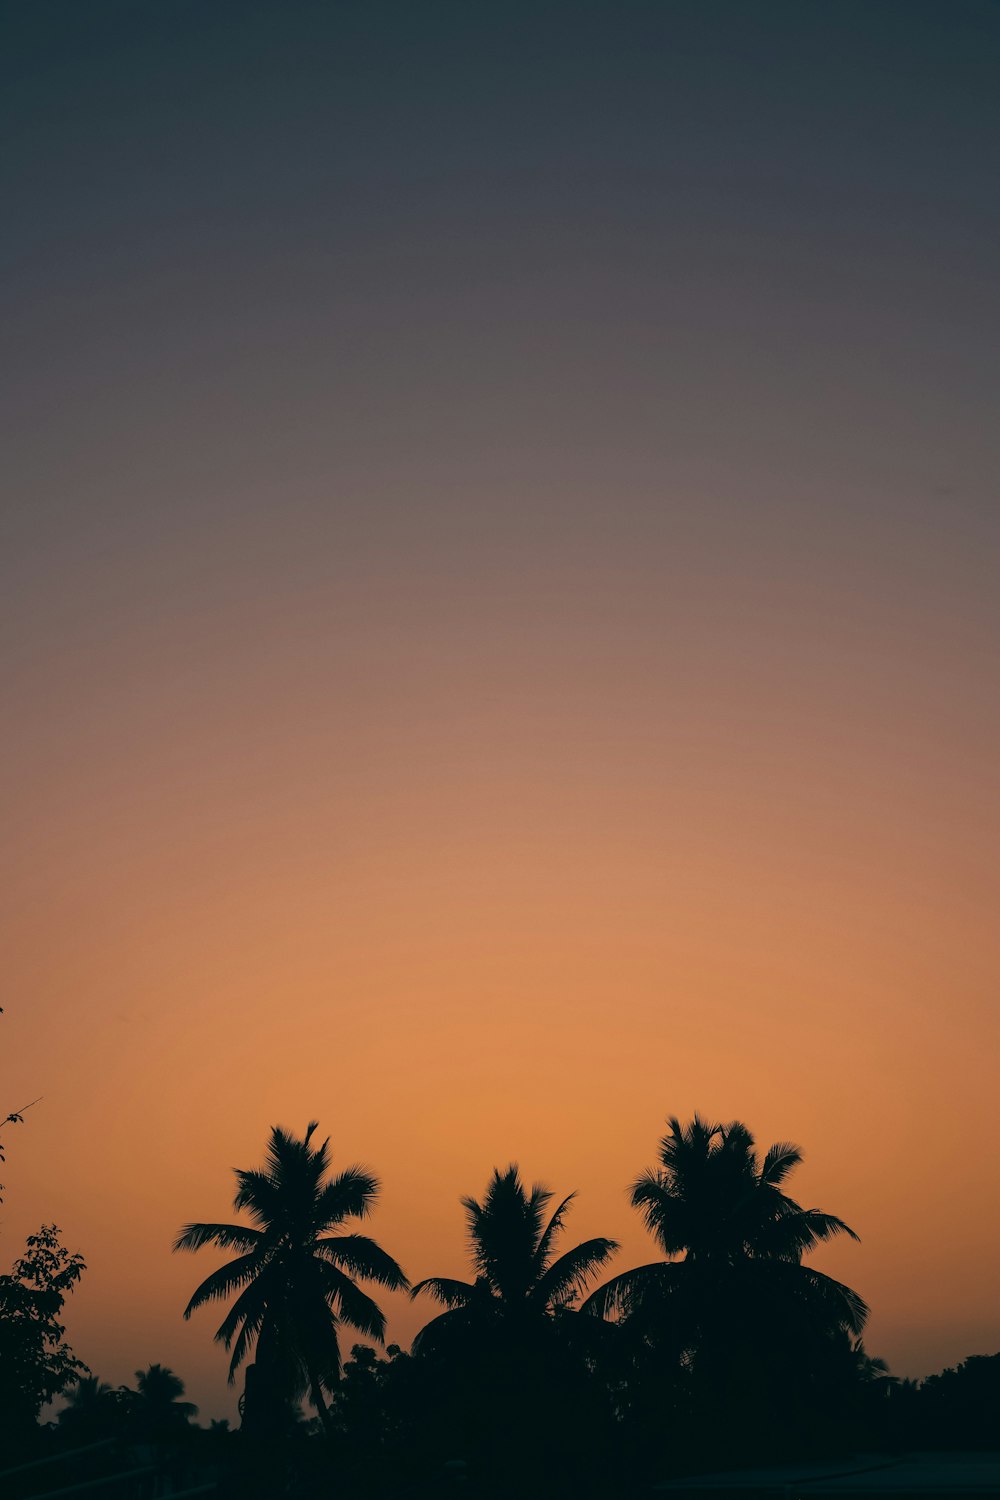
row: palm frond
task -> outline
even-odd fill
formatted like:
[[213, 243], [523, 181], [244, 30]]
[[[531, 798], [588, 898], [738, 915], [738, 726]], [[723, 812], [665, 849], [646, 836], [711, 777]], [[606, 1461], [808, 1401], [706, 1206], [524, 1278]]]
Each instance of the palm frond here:
[[525, 1198], [522, 1192], [524, 1222], [533, 1250], [536, 1249], [544, 1234], [543, 1224], [545, 1211], [553, 1195], [552, 1191], [539, 1183], [535, 1183]]
[[281, 1214], [282, 1206], [282, 1195], [280, 1185], [274, 1177], [258, 1170], [236, 1170], [237, 1191], [234, 1197], [234, 1206], [238, 1211], [246, 1210], [259, 1225], [265, 1229], [277, 1221]]
[[371, 1238], [360, 1233], [323, 1238], [314, 1243], [317, 1252], [354, 1275], [394, 1290], [406, 1289], [409, 1285], [408, 1280], [398, 1263]]
[[622, 1273], [600, 1286], [583, 1301], [579, 1312], [602, 1318], [627, 1318], [649, 1301], [662, 1295], [667, 1288], [670, 1273], [679, 1271], [681, 1267], [677, 1263], [665, 1262], [654, 1262]]
[[844, 1234], [860, 1244], [860, 1236], [842, 1220], [836, 1216], [813, 1209], [803, 1210], [803, 1218], [815, 1241], [826, 1240], [840, 1234]]
[[263, 1238], [261, 1231], [244, 1225], [209, 1223], [195, 1223], [185, 1226], [176, 1239], [173, 1249], [195, 1251], [211, 1243], [223, 1249], [234, 1249], [248, 1252], [261, 1245]]
[[383, 1343], [386, 1323], [385, 1315], [375, 1302], [335, 1265], [328, 1261], [320, 1262], [322, 1283], [326, 1297], [334, 1299], [338, 1316], [365, 1335]]
[[269, 1176], [276, 1181], [291, 1180], [303, 1167], [307, 1167], [314, 1154], [309, 1142], [318, 1122], [312, 1121], [309, 1125], [304, 1139], [299, 1140], [281, 1126], [273, 1126], [265, 1156]]
[[532, 1300], [541, 1307], [562, 1307], [573, 1301], [577, 1295], [582, 1294], [598, 1270], [609, 1262], [620, 1246], [609, 1238], [596, 1237], [582, 1243], [565, 1253], [549, 1266], [533, 1289]]
[[259, 1312], [262, 1316], [266, 1311], [268, 1303], [268, 1280], [266, 1271], [246, 1286], [229, 1310], [214, 1336], [216, 1342], [223, 1343], [228, 1351], [239, 1327], [247, 1318], [254, 1319]]
[[666, 1255], [676, 1254], [689, 1246], [690, 1218], [687, 1204], [674, 1187], [668, 1172], [648, 1168], [631, 1184], [630, 1195], [632, 1205], [639, 1210], [650, 1233], [657, 1239]]
[[431, 1277], [423, 1280], [412, 1286], [409, 1293], [412, 1301], [424, 1292], [449, 1309], [469, 1306], [476, 1296], [478, 1288], [473, 1284], [447, 1278]]
[[539, 1277], [546, 1271], [555, 1238], [564, 1226], [565, 1217], [576, 1196], [574, 1191], [566, 1196], [553, 1213], [539, 1238], [534, 1258], [535, 1275]]
[[467, 1352], [470, 1337], [479, 1326], [474, 1325], [468, 1308], [455, 1306], [434, 1317], [415, 1335], [411, 1345], [413, 1355], [420, 1358], [432, 1358], [450, 1355], [461, 1356]]
[[777, 1188], [792, 1169], [802, 1162], [802, 1153], [799, 1147], [789, 1142], [779, 1142], [771, 1145], [765, 1155], [760, 1174], [761, 1183]]
[[[228, 1372], [228, 1383], [233, 1384], [238, 1369], [245, 1359], [251, 1347], [260, 1337], [266, 1318], [266, 1308], [262, 1308], [244, 1319], [238, 1335], [233, 1345]], [[225, 1347], [231, 1347], [228, 1342]]]
[[365, 1218], [371, 1213], [380, 1190], [378, 1178], [362, 1165], [355, 1164], [345, 1169], [320, 1189], [316, 1199], [314, 1214], [314, 1223], [317, 1231], [336, 1226], [346, 1218]]
[[261, 1269], [263, 1264], [261, 1253], [256, 1250], [219, 1268], [208, 1276], [193, 1293], [183, 1313], [184, 1319], [189, 1319], [193, 1311], [211, 1300], [223, 1298], [239, 1287], [247, 1285]]
[[858, 1337], [862, 1333], [871, 1311], [863, 1298], [851, 1288], [811, 1267], [802, 1266], [796, 1268], [803, 1280], [809, 1285], [814, 1296], [822, 1300], [846, 1330]]
[[686, 1161], [702, 1161], [708, 1157], [713, 1139], [719, 1134], [720, 1125], [702, 1120], [696, 1112], [691, 1124], [686, 1129], [675, 1115], [667, 1119], [668, 1133], [660, 1140], [660, 1161], [669, 1172], [679, 1168], [683, 1170]]

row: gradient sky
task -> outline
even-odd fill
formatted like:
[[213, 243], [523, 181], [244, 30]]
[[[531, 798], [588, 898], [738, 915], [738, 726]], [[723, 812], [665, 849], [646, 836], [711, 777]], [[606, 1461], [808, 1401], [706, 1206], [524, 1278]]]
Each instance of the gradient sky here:
[[[497, 1163], [581, 1196], [569, 1232], [620, 1237], [619, 1269], [652, 1257], [624, 1187], [652, 1159], [666, 1113], [744, 1118], [762, 1142], [791, 1137], [807, 1150], [796, 1196], [845, 1217], [864, 1238], [818, 1257], [874, 1305], [867, 1346], [909, 1376], [1000, 1348], [997, 1060], [998, 749], [998, 6], [976, 0], [543, 3], [23, 3], [5, 8], [0, 316], [6, 355], [2, 558], [5, 1009], [0, 1066], [3, 1110], [45, 1096], [9, 1138], [0, 1250], [5, 1267], [38, 1222], [55, 1220], [91, 1267], [68, 1309], [71, 1340], [98, 1375], [117, 1384], [154, 1359], [176, 1368], [206, 1416], [233, 1411], [211, 1313], [180, 1321], [187, 1295], [215, 1262], [169, 1252], [182, 1222], [228, 1217], [233, 1168], [259, 1162], [270, 1126], [319, 1120], [339, 1162], [368, 1161], [385, 1181], [372, 1230], [415, 1278], [464, 1270], [460, 1193], [479, 1193]], [[407, 1342], [431, 1310], [389, 1298], [391, 1339]]]

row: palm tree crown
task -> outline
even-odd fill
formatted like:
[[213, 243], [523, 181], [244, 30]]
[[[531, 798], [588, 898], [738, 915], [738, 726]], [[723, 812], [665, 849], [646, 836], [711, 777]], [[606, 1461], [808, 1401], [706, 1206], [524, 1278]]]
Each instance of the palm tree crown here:
[[553, 1260], [553, 1249], [575, 1195], [570, 1193], [546, 1219], [546, 1212], [554, 1194], [536, 1183], [528, 1192], [521, 1180], [516, 1164], [503, 1171], [495, 1170], [482, 1203], [468, 1196], [461, 1200], [466, 1213], [471, 1256], [476, 1275], [473, 1283], [432, 1276], [412, 1287], [412, 1298], [426, 1291], [447, 1309], [417, 1335], [415, 1351], [435, 1345], [452, 1333], [504, 1323], [544, 1320], [571, 1307], [600, 1267], [608, 1261], [618, 1248], [616, 1241], [601, 1237], [587, 1240]]
[[154, 1362], [145, 1369], [135, 1371], [138, 1397], [136, 1405], [138, 1414], [153, 1430], [178, 1428], [186, 1425], [198, 1412], [197, 1405], [181, 1399], [185, 1393], [185, 1383], [168, 1367]]
[[184, 1312], [185, 1318], [204, 1303], [238, 1294], [215, 1336], [231, 1353], [229, 1381], [255, 1344], [258, 1369], [266, 1372], [269, 1387], [295, 1399], [308, 1391], [313, 1404], [325, 1419], [324, 1392], [333, 1389], [341, 1368], [337, 1329], [341, 1321], [382, 1343], [386, 1320], [379, 1306], [356, 1284], [355, 1277], [392, 1289], [405, 1288], [409, 1283], [397, 1262], [366, 1234], [339, 1232], [345, 1219], [367, 1217], [378, 1194], [378, 1180], [363, 1166], [350, 1166], [328, 1181], [329, 1141], [313, 1146], [314, 1121], [301, 1141], [277, 1126], [272, 1130], [263, 1170], [236, 1170], [237, 1188], [233, 1207], [248, 1214], [251, 1224], [196, 1223], [185, 1226], [173, 1248], [193, 1251], [210, 1244], [239, 1254], [206, 1278], [194, 1292]]
[[667, 1264], [658, 1263], [627, 1272], [597, 1290], [586, 1304], [588, 1312], [631, 1314], [650, 1299], [660, 1302], [676, 1288], [691, 1288], [696, 1271], [701, 1288], [718, 1287], [726, 1271], [787, 1291], [828, 1325], [860, 1335], [869, 1309], [855, 1291], [801, 1263], [804, 1254], [841, 1232], [856, 1240], [858, 1236], [841, 1219], [816, 1209], [804, 1209], [783, 1191], [782, 1183], [803, 1158], [800, 1149], [789, 1143], [772, 1144], [761, 1161], [751, 1133], [740, 1121], [722, 1125], [708, 1123], [696, 1115], [688, 1127], [672, 1116], [660, 1145], [660, 1166], [643, 1172], [631, 1187], [631, 1199], [667, 1258]]

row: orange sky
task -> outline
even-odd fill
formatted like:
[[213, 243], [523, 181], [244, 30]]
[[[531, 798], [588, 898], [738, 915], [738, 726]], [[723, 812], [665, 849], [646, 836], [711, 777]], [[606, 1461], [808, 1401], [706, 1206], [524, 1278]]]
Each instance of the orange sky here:
[[[845, 1217], [864, 1237], [822, 1257], [874, 1305], [869, 1345], [910, 1374], [998, 1345], [992, 1086], [997, 1044], [993, 782], [985, 749], [990, 722], [975, 661], [977, 620], [952, 613], [917, 645], [905, 598], [887, 603], [898, 574], [867, 594], [869, 563], [818, 570], [783, 597], [779, 579], [747, 574], [719, 543], [717, 572], [696, 584], [664, 585], [676, 562], [647, 554], [627, 581], [549, 553], [531, 577], [496, 577], [478, 594], [460, 579], [430, 595], [401, 560], [386, 601], [361, 587], [261, 599], [252, 642], [233, 652], [245, 604], [214, 617], [201, 597], [164, 619], [134, 599], [128, 638], [82, 618], [31, 676], [39, 695], [10, 834], [20, 858], [8, 901], [15, 941], [3, 1049], [10, 1102], [46, 1095], [10, 1141], [3, 1237], [10, 1248], [41, 1218], [55, 1219], [90, 1262], [69, 1323], [78, 1349], [105, 1379], [121, 1380], [150, 1359], [175, 1365], [206, 1410], [222, 1410], [221, 1356], [211, 1348], [209, 1315], [182, 1326], [178, 1312], [211, 1261], [169, 1255], [171, 1236], [186, 1219], [226, 1217], [233, 1168], [258, 1161], [271, 1123], [319, 1119], [341, 1164], [362, 1158], [384, 1177], [384, 1203], [372, 1228], [415, 1278], [462, 1268], [461, 1192], [479, 1192], [493, 1164], [512, 1159], [559, 1190], [580, 1189], [572, 1231], [621, 1237], [623, 1264], [647, 1253], [623, 1187], [650, 1160], [667, 1111], [745, 1118], [761, 1140], [792, 1137], [807, 1149], [798, 1194]], [[421, 1312], [393, 1303], [391, 1337], [408, 1341]]]
[[[833, 137], [781, 74], [752, 86], [689, 17], [689, 54], [662, 103], [656, 49], [611, 56], [607, 99], [584, 86], [606, 54], [590, 41], [560, 83], [519, 62], [518, 107], [538, 128], [532, 155], [510, 134], [488, 36], [473, 58], [488, 104], [440, 92], [432, 36], [417, 71], [377, 55], [413, 108], [412, 130], [380, 137], [375, 105], [357, 97], [357, 136], [331, 131], [320, 76], [298, 52], [261, 119], [235, 91], [217, 118], [211, 76], [185, 61], [203, 178], [177, 167], [173, 92], [143, 89], [162, 53], [129, 54], [105, 116], [69, 62], [43, 62], [25, 110], [77, 88], [87, 195], [73, 238], [21, 245], [8, 320], [24, 362], [13, 404], [4, 557], [5, 1004], [0, 1059], [3, 1110], [45, 1096], [8, 1138], [0, 1244], [5, 1265], [40, 1221], [56, 1221], [90, 1267], [68, 1311], [72, 1343], [102, 1379], [120, 1383], [150, 1360], [174, 1366], [207, 1416], [233, 1411], [211, 1314], [179, 1318], [212, 1258], [170, 1255], [183, 1222], [228, 1217], [233, 1168], [258, 1163], [272, 1123], [331, 1134], [335, 1163], [368, 1162], [385, 1183], [372, 1231], [414, 1277], [463, 1272], [461, 1193], [479, 1194], [495, 1164], [580, 1194], [569, 1234], [619, 1237], [621, 1269], [650, 1255], [624, 1188], [653, 1157], [666, 1113], [745, 1119], [762, 1143], [791, 1138], [806, 1149], [795, 1196], [843, 1216], [863, 1237], [816, 1258], [873, 1304], [868, 1347], [911, 1376], [1000, 1348], [995, 1095], [998, 962], [995, 427], [983, 375], [992, 360], [972, 66], [916, 27], [889, 129]], [[68, 223], [81, 163], [40, 125], [30, 139]], [[934, 136], [921, 67], [967, 101]], [[430, 1310], [389, 1298], [391, 1339], [406, 1343]], [[548, 136], [539, 124], [594, 110], [606, 133]], [[861, 72], [853, 98], [863, 124], [890, 105]], [[814, 97], [833, 101], [842, 63], [815, 60]], [[689, 154], [660, 108], [705, 127]], [[227, 88], [255, 78], [252, 27]], [[326, 140], [343, 180], [319, 189]], [[721, 115], [687, 77], [720, 89]], [[761, 67], [783, 66], [760, 34]]]

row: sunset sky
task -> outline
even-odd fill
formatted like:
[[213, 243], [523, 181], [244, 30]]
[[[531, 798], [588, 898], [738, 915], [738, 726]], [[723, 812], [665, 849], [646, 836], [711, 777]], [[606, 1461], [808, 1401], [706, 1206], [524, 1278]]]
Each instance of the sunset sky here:
[[[4, 1009], [0, 1030], [0, 1113], [45, 1096], [6, 1138], [0, 1264], [6, 1270], [38, 1223], [55, 1221], [89, 1267], [66, 1318], [73, 1346], [101, 1378], [119, 1384], [152, 1360], [176, 1368], [205, 1417], [233, 1414], [213, 1313], [179, 1314], [214, 1259], [170, 1254], [179, 1225], [231, 1217], [232, 1168], [258, 1164], [271, 1126], [320, 1122], [338, 1165], [366, 1161], [384, 1181], [371, 1231], [413, 1277], [465, 1273], [461, 1193], [480, 1194], [495, 1164], [580, 1194], [568, 1235], [621, 1238], [617, 1269], [655, 1257], [625, 1190], [654, 1154], [667, 1113], [744, 1119], [762, 1143], [792, 1138], [807, 1151], [792, 1194], [844, 1217], [863, 1236], [816, 1258], [873, 1304], [866, 1346], [906, 1376], [1000, 1349], [998, 532], [1000, 9], [988, 0], [578, 0], [574, 3], [23, 0], [5, 11], [0, 319], [6, 355], [2, 567]], [[390, 1339], [407, 1344], [432, 1309], [390, 1296]]]

